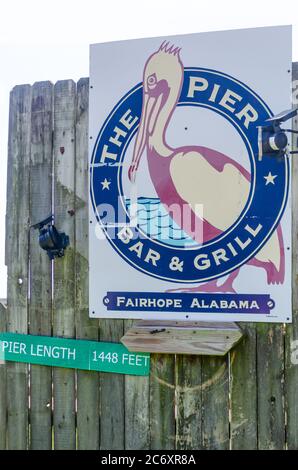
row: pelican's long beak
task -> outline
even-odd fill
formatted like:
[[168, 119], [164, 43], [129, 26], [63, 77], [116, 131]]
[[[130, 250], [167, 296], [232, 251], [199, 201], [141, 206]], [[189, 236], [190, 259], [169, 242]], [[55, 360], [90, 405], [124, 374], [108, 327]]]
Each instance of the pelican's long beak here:
[[140, 160], [145, 148], [148, 136], [148, 130], [152, 130], [152, 125], [154, 126], [153, 120], [155, 121], [158, 113], [155, 108], [156, 101], [157, 101], [156, 97], [149, 96], [148, 93], [144, 93], [143, 98], [143, 102], [142, 113], [133, 153], [132, 161], [128, 173], [129, 178], [132, 183], [136, 182], [135, 181], [137, 172]]

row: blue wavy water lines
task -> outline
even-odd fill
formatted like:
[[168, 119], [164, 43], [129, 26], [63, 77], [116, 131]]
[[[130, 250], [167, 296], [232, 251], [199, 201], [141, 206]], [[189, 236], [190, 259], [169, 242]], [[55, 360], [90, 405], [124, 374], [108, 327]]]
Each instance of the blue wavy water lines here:
[[[155, 198], [139, 197], [137, 200], [137, 206], [133, 211], [137, 218], [137, 223], [141, 230], [151, 238], [172, 246], [183, 247], [190, 247], [198, 244], [182, 230], [173, 220], [164, 207], [160, 202], [159, 198]], [[130, 210], [131, 202], [129, 198], [125, 198], [126, 207], [128, 211]]]

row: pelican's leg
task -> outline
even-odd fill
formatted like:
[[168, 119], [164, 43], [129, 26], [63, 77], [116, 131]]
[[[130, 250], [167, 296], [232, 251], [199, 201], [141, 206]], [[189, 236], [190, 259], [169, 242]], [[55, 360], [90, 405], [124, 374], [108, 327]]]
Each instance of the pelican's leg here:
[[239, 273], [239, 268], [237, 270], [231, 273], [223, 284], [219, 285], [217, 284], [217, 280], [213, 280], [201, 285], [193, 287], [180, 288], [167, 290], [166, 292], [196, 292], [213, 293], [217, 292], [226, 293], [236, 293], [236, 292], [233, 286], [233, 283]]
[[239, 273], [239, 269], [237, 269], [230, 274], [224, 283], [220, 286], [221, 290], [221, 292], [228, 293], [236, 293], [235, 288], [234, 290], [233, 284], [234, 280], [235, 280]]

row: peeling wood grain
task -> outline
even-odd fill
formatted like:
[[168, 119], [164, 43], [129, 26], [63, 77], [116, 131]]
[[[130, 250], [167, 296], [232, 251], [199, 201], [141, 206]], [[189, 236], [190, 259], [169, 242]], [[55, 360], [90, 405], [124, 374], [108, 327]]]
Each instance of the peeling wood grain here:
[[197, 450], [202, 448], [202, 394], [201, 357], [195, 356], [190, 356], [178, 355], [176, 358], [176, 404], [177, 408], [176, 429], [176, 447], [180, 450]]
[[[125, 378], [125, 450], [145, 450], [150, 448], [150, 438], [149, 419], [150, 415], [149, 402], [149, 398], [150, 394], [149, 387], [150, 380], [148, 376], [147, 377], [127, 375]], [[126, 328], [131, 327], [133, 322], [131, 319], [124, 322]]]
[[[8, 281], [7, 286], [8, 309], [7, 314], [8, 321], [6, 329], [10, 332], [27, 334], [28, 330], [28, 276], [29, 248], [28, 244], [29, 232], [29, 176], [30, 154], [31, 104], [31, 87], [27, 85], [15, 86], [11, 93], [10, 103], [8, 158], [7, 205], [6, 256]], [[8, 448], [13, 450], [28, 449], [28, 365], [18, 363], [11, 363], [6, 365], [7, 375], [7, 409], [8, 417], [7, 436]]]
[[[75, 172], [75, 209], [67, 212], [75, 217], [75, 239], [76, 243], [75, 260], [75, 300], [76, 322], [76, 338], [87, 340], [98, 340], [99, 334], [99, 325], [97, 319], [89, 319], [88, 298], [88, 283], [89, 279], [88, 264], [88, 144], [88, 112], [89, 78], [79, 80], [77, 87], [76, 114], [76, 149]], [[99, 450], [99, 375], [95, 372], [77, 370], [77, 398], [78, 402], [77, 415], [77, 437], [79, 450]]]
[[[53, 121], [53, 85], [49, 82], [36, 82], [32, 88], [31, 119], [30, 203], [30, 223], [35, 224], [51, 214], [52, 210], [52, 143]], [[33, 335], [40, 335], [51, 336], [52, 316], [52, 271], [51, 263], [46, 253], [40, 247], [38, 241], [38, 230], [31, 230], [30, 235], [30, 293], [29, 314], [30, 320], [29, 333]], [[31, 393], [30, 421], [31, 449], [38, 450], [52, 449], [52, 373], [51, 368], [32, 364], [30, 389]]]
[[[70, 239], [70, 246], [66, 249], [64, 258], [54, 260], [53, 326], [53, 336], [73, 338], [75, 334], [75, 233], [74, 217], [69, 216], [68, 209], [74, 207], [75, 199], [75, 128], [76, 106], [76, 84], [71, 80], [56, 82], [54, 89], [54, 168], [55, 172], [54, 199], [55, 223], [58, 229], [66, 233]], [[54, 386], [54, 446], [56, 450], [70, 449], [76, 449], [75, 410], [75, 374], [74, 370], [54, 368], [53, 378]], [[65, 150], [62, 156], [60, 151], [62, 145]]]
[[250, 450], [257, 449], [257, 381], [256, 358], [256, 329], [254, 325], [246, 324], [241, 324], [244, 334], [242, 341], [230, 354], [230, 361], [231, 381], [230, 385], [231, 401], [231, 446], [232, 450]]
[[[6, 363], [0, 360], [0, 450], [6, 450], [6, 442], [7, 420], [7, 412], [6, 414], [7, 406], [6, 383]], [[6, 332], [6, 321], [7, 309], [6, 305], [0, 298], [0, 332]]]
[[240, 328], [235, 323], [227, 323], [223, 326], [216, 323], [210, 324], [199, 323], [189, 324], [185, 324], [185, 322], [143, 322], [136, 322], [126, 333], [120, 341], [131, 351], [140, 352], [183, 354], [223, 356], [241, 339], [242, 335]]
[[211, 357], [202, 357], [202, 382], [209, 385], [202, 390], [202, 448], [209, 450], [222, 450], [229, 449], [229, 378], [228, 357], [220, 358]]
[[258, 385], [257, 389], [258, 395], [258, 448], [262, 450], [276, 450], [285, 448], [285, 433], [284, 394], [284, 349], [283, 326], [271, 324], [257, 324], [257, 377]]
[[[101, 414], [100, 437], [101, 449], [106, 450], [121, 450], [125, 448], [125, 424], [124, 381], [124, 376], [120, 374], [110, 373], [100, 373], [100, 404]], [[100, 320], [100, 341], [118, 342], [123, 334], [123, 320], [112, 320]]]
[[175, 449], [176, 443], [175, 408], [175, 357], [172, 355], [161, 355], [153, 354], [151, 358], [150, 389], [150, 426], [151, 440], [150, 449], [157, 450]]

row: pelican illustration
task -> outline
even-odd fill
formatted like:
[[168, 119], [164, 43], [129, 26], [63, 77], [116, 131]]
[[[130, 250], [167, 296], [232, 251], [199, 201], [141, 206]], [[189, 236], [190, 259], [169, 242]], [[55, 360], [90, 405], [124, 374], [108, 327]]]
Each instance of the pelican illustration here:
[[[250, 173], [237, 162], [218, 151], [201, 146], [185, 146], [173, 149], [166, 141], [166, 131], [178, 101], [183, 83], [184, 69], [180, 57], [180, 48], [172, 46], [166, 41], [150, 56], [145, 65], [143, 77], [143, 101], [141, 118], [128, 175], [131, 182], [135, 182], [140, 160], [146, 148], [150, 176], [158, 197], [167, 210], [174, 205], [180, 207], [180, 214], [188, 208], [190, 217], [182, 218], [175, 210], [171, 215], [175, 222], [198, 243], [210, 240], [228, 229], [237, 218], [245, 206], [250, 191]], [[248, 264], [265, 269], [268, 284], [284, 283], [284, 251], [282, 231], [280, 224], [268, 241]], [[221, 285], [215, 280], [194, 287], [176, 290], [211, 292], [234, 292], [233, 283], [239, 272], [238, 268], [231, 273]], [[191, 230], [196, 224], [202, 227], [203, 235]], [[198, 205], [204, 209], [203, 216], [198, 209]], [[213, 195], [216, 190], [216, 201]]]

